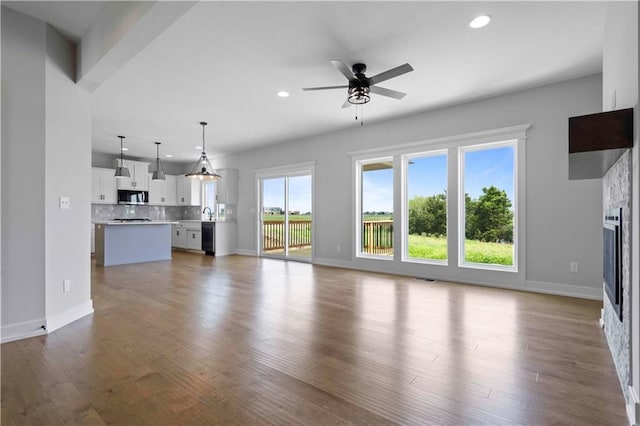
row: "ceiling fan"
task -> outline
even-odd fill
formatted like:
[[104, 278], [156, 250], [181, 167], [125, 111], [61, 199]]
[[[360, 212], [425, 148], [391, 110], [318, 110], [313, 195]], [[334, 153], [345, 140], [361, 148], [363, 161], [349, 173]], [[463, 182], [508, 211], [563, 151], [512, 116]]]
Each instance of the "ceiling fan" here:
[[397, 99], [401, 99], [407, 94], [402, 92], [375, 86], [379, 83], [404, 74], [413, 71], [413, 68], [407, 63], [370, 77], [365, 76], [366, 69], [366, 65], [362, 63], [355, 63], [350, 70], [342, 60], [332, 60], [331, 62], [349, 81], [348, 85], [303, 88], [304, 91], [309, 91], [339, 89], [348, 88], [348, 96], [342, 107], [344, 108], [349, 107], [353, 104], [356, 105], [364, 104], [370, 101], [370, 93], [372, 93]]

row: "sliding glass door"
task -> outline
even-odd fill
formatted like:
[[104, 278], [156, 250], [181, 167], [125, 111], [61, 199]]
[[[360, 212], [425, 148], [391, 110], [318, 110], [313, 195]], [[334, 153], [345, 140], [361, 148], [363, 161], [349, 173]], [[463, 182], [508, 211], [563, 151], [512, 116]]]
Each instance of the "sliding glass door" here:
[[260, 202], [260, 250], [262, 256], [274, 257], [297, 260], [311, 261], [312, 255], [312, 174], [295, 174], [260, 179], [260, 189], [261, 193]]

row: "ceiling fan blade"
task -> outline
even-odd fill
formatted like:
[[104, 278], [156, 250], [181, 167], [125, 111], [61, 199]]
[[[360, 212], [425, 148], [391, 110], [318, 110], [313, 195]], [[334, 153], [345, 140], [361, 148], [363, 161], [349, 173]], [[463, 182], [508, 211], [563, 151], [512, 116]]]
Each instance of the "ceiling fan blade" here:
[[342, 108], [346, 108], [351, 107], [352, 104], [350, 103], [349, 102], [347, 98], [342, 106]]
[[346, 65], [343, 61], [339, 60], [331, 60], [330, 62], [349, 80], [351, 80], [355, 78], [355, 77], [351, 70]]
[[414, 70], [411, 65], [407, 63], [404, 64], [386, 71], [376, 75], [369, 78], [369, 84], [372, 85], [376, 84], [401, 75], [410, 72]]
[[400, 100], [401, 99], [406, 96], [406, 93], [401, 92], [376, 86], [370, 86], [370, 92], [380, 95], [389, 97]]
[[340, 85], [338, 86], [334, 86], [316, 87], [304, 88], [301, 90], [306, 91], [327, 90], [334, 89], [342, 89], [350, 87], [347, 85]]

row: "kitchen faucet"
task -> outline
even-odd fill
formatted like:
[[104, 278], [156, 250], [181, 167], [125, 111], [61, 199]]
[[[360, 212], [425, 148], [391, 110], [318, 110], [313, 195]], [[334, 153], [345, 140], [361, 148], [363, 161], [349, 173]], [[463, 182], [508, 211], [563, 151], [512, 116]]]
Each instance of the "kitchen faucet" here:
[[203, 214], [208, 210], [209, 210], [208, 217], [210, 222], [212, 220], [213, 214], [213, 213], [210, 207], [209, 208], [208, 206], [204, 208], [202, 212]]

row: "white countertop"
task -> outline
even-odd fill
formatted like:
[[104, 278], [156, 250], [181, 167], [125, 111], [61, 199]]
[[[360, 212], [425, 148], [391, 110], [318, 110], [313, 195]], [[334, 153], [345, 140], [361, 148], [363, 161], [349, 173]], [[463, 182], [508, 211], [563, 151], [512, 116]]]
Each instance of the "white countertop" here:
[[161, 220], [155, 221], [116, 221], [110, 220], [112, 221], [94, 221], [93, 224], [104, 225], [119, 225], [117, 226], [126, 225], [159, 225], [176, 224], [179, 222], [173, 221], [159, 221]]

